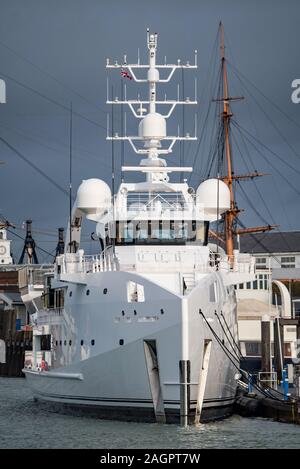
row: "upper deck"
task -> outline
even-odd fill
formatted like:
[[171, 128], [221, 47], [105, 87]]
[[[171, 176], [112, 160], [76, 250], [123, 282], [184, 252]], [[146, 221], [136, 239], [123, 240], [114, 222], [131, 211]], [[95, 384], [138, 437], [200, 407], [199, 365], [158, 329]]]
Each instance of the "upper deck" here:
[[179, 246], [137, 246], [119, 246], [106, 248], [101, 254], [85, 256], [82, 250], [74, 254], [67, 253], [58, 257], [55, 267], [55, 277], [59, 280], [68, 280], [68, 276], [74, 274], [80, 274], [86, 276], [95, 273], [113, 271], [118, 271], [142, 273], [165, 272], [187, 272], [208, 274], [214, 272], [221, 272], [225, 274], [237, 274], [242, 277], [236, 283], [247, 281], [242, 278], [243, 275], [253, 275], [255, 272], [255, 259], [249, 255], [244, 254], [230, 258], [227, 256], [221, 257], [211, 252], [207, 246], [195, 246], [191, 245]]

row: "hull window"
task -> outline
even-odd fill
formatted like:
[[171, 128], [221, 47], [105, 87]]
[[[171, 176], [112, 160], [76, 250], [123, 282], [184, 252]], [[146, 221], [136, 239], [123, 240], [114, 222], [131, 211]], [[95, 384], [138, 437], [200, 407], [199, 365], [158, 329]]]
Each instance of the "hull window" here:
[[213, 282], [215, 283], [210, 284], [209, 289], [209, 301], [215, 303], [218, 301], [217, 294], [217, 282]]
[[127, 284], [127, 299], [129, 303], [134, 302], [144, 302], [145, 300], [144, 290], [144, 286], [135, 282], [129, 281]]

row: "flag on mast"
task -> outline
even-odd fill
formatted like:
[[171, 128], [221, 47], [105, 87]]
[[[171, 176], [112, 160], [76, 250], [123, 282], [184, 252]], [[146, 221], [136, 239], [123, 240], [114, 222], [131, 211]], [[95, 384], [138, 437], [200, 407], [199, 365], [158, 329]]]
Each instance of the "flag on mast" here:
[[132, 80], [132, 76], [127, 71], [122, 69], [120, 73], [120, 74], [123, 78], [127, 78], [131, 80]]

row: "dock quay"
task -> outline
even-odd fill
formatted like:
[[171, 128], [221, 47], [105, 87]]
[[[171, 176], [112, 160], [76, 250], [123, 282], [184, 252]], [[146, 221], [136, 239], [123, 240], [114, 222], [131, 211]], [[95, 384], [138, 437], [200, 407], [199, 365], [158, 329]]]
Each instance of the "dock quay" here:
[[298, 424], [300, 424], [300, 408], [299, 401], [292, 399], [289, 401], [284, 401], [274, 400], [274, 398], [252, 393], [240, 392], [237, 397], [234, 408], [234, 413], [244, 417], [259, 417], [271, 419], [280, 422]]
[[26, 297], [30, 298], [35, 295], [44, 288], [43, 281], [44, 272], [51, 270], [53, 268], [51, 264], [37, 265], [31, 265], [12, 264], [0, 266], [0, 377], [24, 377], [23, 371], [25, 360], [25, 353], [32, 350], [32, 329], [29, 318], [31, 312], [26, 303]]

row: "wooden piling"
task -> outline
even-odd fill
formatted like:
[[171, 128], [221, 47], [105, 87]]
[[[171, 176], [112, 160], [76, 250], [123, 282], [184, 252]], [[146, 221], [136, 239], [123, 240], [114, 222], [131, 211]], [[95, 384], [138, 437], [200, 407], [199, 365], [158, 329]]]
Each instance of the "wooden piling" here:
[[275, 318], [274, 325], [274, 360], [275, 368], [277, 372], [277, 378], [278, 380], [282, 380], [283, 361], [284, 351], [283, 327], [279, 318]]
[[[270, 322], [270, 318], [267, 314], [262, 317], [261, 326], [261, 371], [265, 373], [270, 373], [271, 371], [271, 345]], [[268, 388], [270, 383], [266, 382], [266, 384]]]

